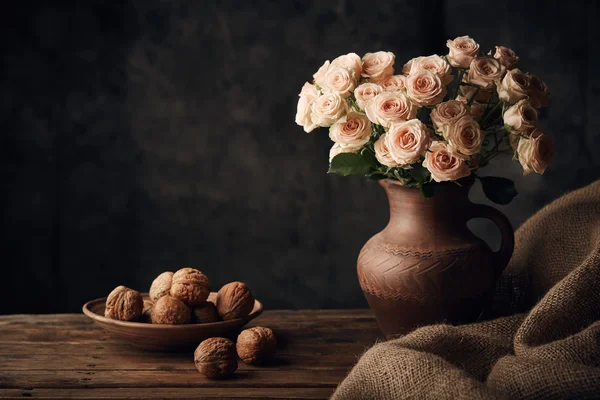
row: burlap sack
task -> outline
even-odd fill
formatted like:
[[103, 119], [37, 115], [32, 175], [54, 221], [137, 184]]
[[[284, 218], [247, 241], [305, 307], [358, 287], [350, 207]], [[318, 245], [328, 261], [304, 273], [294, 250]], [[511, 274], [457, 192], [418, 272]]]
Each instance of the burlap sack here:
[[461, 326], [435, 325], [423, 327], [403, 337], [375, 345], [364, 354], [335, 392], [332, 399], [600, 399], [600, 181], [566, 195], [547, 206], [522, 225], [516, 233], [516, 247], [513, 257], [498, 286], [498, 293], [493, 312], [497, 315], [509, 315], [484, 322]]

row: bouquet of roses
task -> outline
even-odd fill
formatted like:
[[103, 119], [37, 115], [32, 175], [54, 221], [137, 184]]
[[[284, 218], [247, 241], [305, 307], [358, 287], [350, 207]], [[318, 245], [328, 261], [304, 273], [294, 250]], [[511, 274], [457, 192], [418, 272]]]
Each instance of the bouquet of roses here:
[[[554, 156], [554, 143], [550, 135], [537, 125], [539, 109], [548, 105], [548, 88], [541, 79], [516, 68], [519, 57], [509, 48], [497, 45], [495, 53], [481, 54], [478, 43], [467, 35], [446, 42], [450, 52], [443, 56], [434, 55], [414, 58], [403, 65], [400, 75], [394, 72], [395, 55], [390, 52], [367, 53], [362, 58], [352, 52], [327, 62], [313, 75], [314, 81], [303, 86], [297, 108], [296, 123], [309, 133], [318, 127], [328, 127], [330, 137], [334, 143], [330, 153], [330, 172], [344, 175], [365, 176], [371, 179], [394, 179], [409, 187], [419, 188], [425, 197], [431, 196], [437, 182], [450, 181], [460, 184], [460, 179], [474, 174], [499, 154], [508, 153], [520, 162], [526, 175], [532, 172], [543, 173]], [[498, 203], [507, 204], [516, 194], [513, 182], [503, 178], [481, 178], [486, 195]]]

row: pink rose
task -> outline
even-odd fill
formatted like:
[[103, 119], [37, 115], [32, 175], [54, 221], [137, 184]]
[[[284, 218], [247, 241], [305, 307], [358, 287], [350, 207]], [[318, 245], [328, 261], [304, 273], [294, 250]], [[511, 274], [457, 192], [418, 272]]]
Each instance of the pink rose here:
[[395, 75], [382, 79], [379, 83], [384, 91], [389, 91], [406, 90], [405, 81], [406, 77], [402, 75]]
[[344, 117], [343, 117], [331, 126], [329, 135], [331, 139], [342, 147], [360, 148], [368, 142], [372, 131], [371, 124], [367, 117], [363, 114], [355, 112], [350, 112]]
[[478, 57], [474, 58], [470, 65], [470, 68], [468, 72], [468, 79], [470, 83], [477, 85], [483, 88], [490, 88], [494, 85], [494, 81], [501, 79], [506, 71], [506, 68], [497, 60], [491, 57]]
[[479, 88], [479, 91], [473, 86], [464, 85], [459, 87], [459, 93], [463, 96], [468, 100], [475, 96], [474, 100], [481, 102], [488, 102], [491, 98], [494, 92], [494, 88], [488, 89], [483, 89]]
[[470, 175], [470, 171], [463, 158], [454, 151], [446, 142], [434, 141], [431, 145], [425, 156], [425, 160], [423, 162], [423, 166], [430, 171], [433, 180], [439, 182], [456, 180]]
[[420, 106], [429, 106], [434, 105], [442, 101], [447, 92], [446, 87], [442, 82], [440, 78], [437, 74], [426, 69], [420, 69], [410, 74], [406, 80], [406, 86], [408, 95], [414, 102]]
[[449, 124], [446, 130], [446, 138], [450, 146], [457, 152], [465, 156], [469, 156], [477, 154], [481, 149], [484, 136], [477, 122], [470, 115], [466, 115]]
[[387, 147], [386, 142], [386, 138], [387, 134], [383, 134], [374, 144], [375, 155], [377, 159], [382, 165], [390, 167], [395, 167], [399, 165], [392, 157]]
[[430, 116], [431, 120], [436, 131], [441, 133], [449, 124], [468, 114], [468, 111], [465, 105], [461, 102], [457, 100], [449, 100], [439, 104], [431, 111]]
[[497, 81], [496, 83], [499, 99], [505, 102], [512, 104], [528, 96], [530, 82], [526, 75], [521, 72], [520, 70], [515, 68], [507, 72], [502, 81]]
[[295, 120], [296, 123], [304, 128], [305, 132], [310, 132], [318, 126], [312, 122], [311, 117], [311, 106], [315, 99], [319, 98], [319, 94], [315, 86], [309, 83], [305, 83], [299, 95], [300, 98], [298, 102], [296, 115]]
[[496, 46], [496, 50], [494, 56], [495, 60], [496, 59], [509, 70], [513, 69], [517, 65], [519, 58], [512, 49], [502, 46]]
[[370, 121], [388, 128], [392, 122], [402, 121], [406, 121], [415, 117], [417, 109], [411, 102], [404, 92], [400, 91], [393, 92], [383, 92], [367, 103], [365, 108], [365, 112]]
[[462, 36], [452, 40], [448, 40], [447, 45], [449, 52], [448, 58], [451, 65], [460, 68], [468, 68], [474, 57], [476, 57], [479, 51], [479, 44], [474, 41], [473, 39], [468, 36]]
[[417, 57], [410, 60], [406, 63], [403, 66], [402, 71], [401, 71], [403, 75], [407, 76], [409, 75], [412, 68], [412, 65], [414, 61], [423, 57]]
[[369, 78], [375, 81], [385, 78], [394, 74], [393, 66], [395, 61], [395, 55], [390, 52], [379, 51], [375, 53], [368, 53], [363, 56], [362, 61], [362, 77]]
[[335, 143], [330, 150], [329, 156], [329, 160], [330, 164], [331, 162], [336, 155], [343, 153], [352, 153], [357, 154], [359, 149], [347, 147], [342, 147], [339, 143]]
[[356, 102], [358, 106], [361, 110], [365, 109], [367, 103], [378, 95], [383, 92], [383, 88], [377, 84], [373, 83], [363, 83], [357, 87], [354, 91]]
[[323, 87], [324, 85], [326, 75], [330, 67], [330, 61], [328, 60], [324, 62], [324, 63], [319, 69], [313, 76], [314, 80], [314, 83], [320, 87]]
[[553, 139], [549, 134], [541, 132], [538, 128], [532, 132], [530, 137], [520, 136], [517, 149], [518, 155], [518, 159], [524, 170], [524, 175], [528, 175], [532, 172], [543, 174], [548, 165], [553, 161], [555, 153], [555, 147]]
[[311, 119], [313, 124], [326, 127], [332, 125], [346, 113], [347, 109], [347, 103], [338, 93], [332, 92], [324, 94], [313, 101], [311, 108]]
[[361, 74], [362, 70], [362, 60], [357, 54], [353, 53], [348, 54], [344, 55], [338, 57], [331, 62], [331, 67], [337, 66], [345, 68], [352, 71], [353, 75], [352, 77], [354, 80], [358, 80]]
[[332, 91], [339, 93], [344, 99], [350, 96], [355, 87], [355, 81], [351, 75], [352, 73], [347, 69], [343, 67], [337, 66], [332, 66], [328, 69], [323, 86], [325, 90]]
[[448, 62], [441, 57], [437, 55], [433, 55], [429, 56], [423, 57], [418, 57], [412, 60], [410, 70], [410, 74], [414, 73], [420, 69], [426, 69], [438, 75], [444, 85], [448, 85], [454, 78], [452, 75], [452, 69]]
[[395, 162], [400, 165], [406, 165], [418, 161], [425, 152], [430, 142], [430, 133], [426, 126], [418, 119], [414, 119], [400, 123], [393, 123], [386, 135], [385, 143], [390, 155]]
[[466, 105], [469, 103], [469, 98], [468, 98], [459, 94], [456, 98], [457, 101], [459, 101], [467, 106], [470, 115], [476, 120], [481, 118], [487, 106], [485, 103], [481, 103], [473, 100], [469, 106]]
[[526, 132], [534, 129], [538, 118], [537, 110], [533, 107], [527, 99], [522, 99], [507, 109], [503, 115], [504, 124], [511, 126], [513, 130], [520, 132]]
[[528, 74], [527, 72], [526, 76], [529, 81], [529, 89], [527, 93], [529, 97], [531, 103], [533, 107], [537, 108], [546, 107], [548, 104], [548, 96], [549, 98], [548, 88], [545, 82], [535, 75]]

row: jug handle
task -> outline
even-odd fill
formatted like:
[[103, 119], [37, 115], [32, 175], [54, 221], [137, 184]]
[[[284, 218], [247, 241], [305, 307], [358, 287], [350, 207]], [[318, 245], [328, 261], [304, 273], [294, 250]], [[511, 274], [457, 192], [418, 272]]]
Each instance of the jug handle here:
[[514, 248], [514, 232], [511, 224], [507, 217], [501, 212], [495, 208], [487, 205], [479, 204], [474, 204], [469, 219], [476, 218], [483, 218], [491, 220], [495, 224], [497, 225], [501, 233], [501, 244], [500, 249], [495, 253], [495, 261], [494, 266], [497, 278], [499, 277], [508, 264], [512, 255]]

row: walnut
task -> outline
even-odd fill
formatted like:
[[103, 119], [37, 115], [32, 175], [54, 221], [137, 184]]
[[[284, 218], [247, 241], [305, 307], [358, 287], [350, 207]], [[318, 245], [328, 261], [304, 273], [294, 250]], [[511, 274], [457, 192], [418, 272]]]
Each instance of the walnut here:
[[168, 271], [160, 274], [152, 283], [149, 292], [149, 296], [152, 301], [155, 302], [161, 297], [169, 294], [171, 289], [173, 274], [173, 272]]
[[216, 322], [220, 320], [220, 319], [215, 306], [214, 303], [208, 301], [198, 305], [193, 308], [192, 313], [192, 318], [195, 323], [207, 323]]
[[205, 340], [198, 346], [194, 353], [194, 362], [199, 372], [211, 379], [223, 378], [232, 375], [236, 370], [238, 365], [234, 343], [229, 339], [218, 337], [214, 337]]
[[117, 286], [108, 296], [106, 302], [105, 317], [117, 320], [128, 321], [136, 321], [140, 316], [143, 309], [143, 302], [142, 295], [136, 291], [123, 286]]
[[151, 314], [151, 319], [153, 324], [166, 324], [170, 325], [185, 324], [191, 321], [191, 310], [181, 301], [170, 296], [162, 296], [154, 305]]
[[241, 332], [237, 339], [236, 347], [238, 356], [245, 362], [251, 364], [260, 364], [268, 360], [274, 355], [277, 344], [276, 337], [271, 329], [264, 327], [252, 327]]
[[143, 310], [141, 315], [138, 322], [151, 323], [151, 314], [154, 303], [152, 301], [148, 300], [144, 300], [143, 303]]
[[224, 320], [228, 320], [245, 317], [251, 312], [254, 306], [254, 298], [246, 285], [241, 282], [232, 282], [225, 285], [218, 291], [216, 305], [219, 316]]
[[188, 306], [192, 306], [200, 304], [206, 300], [210, 292], [210, 287], [208, 279], [202, 272], [192, 268], [183, 268], [174, 273], [172, 280], [172, 284], [170, 292], [171, 296], [180, 300], [187, 304]]

